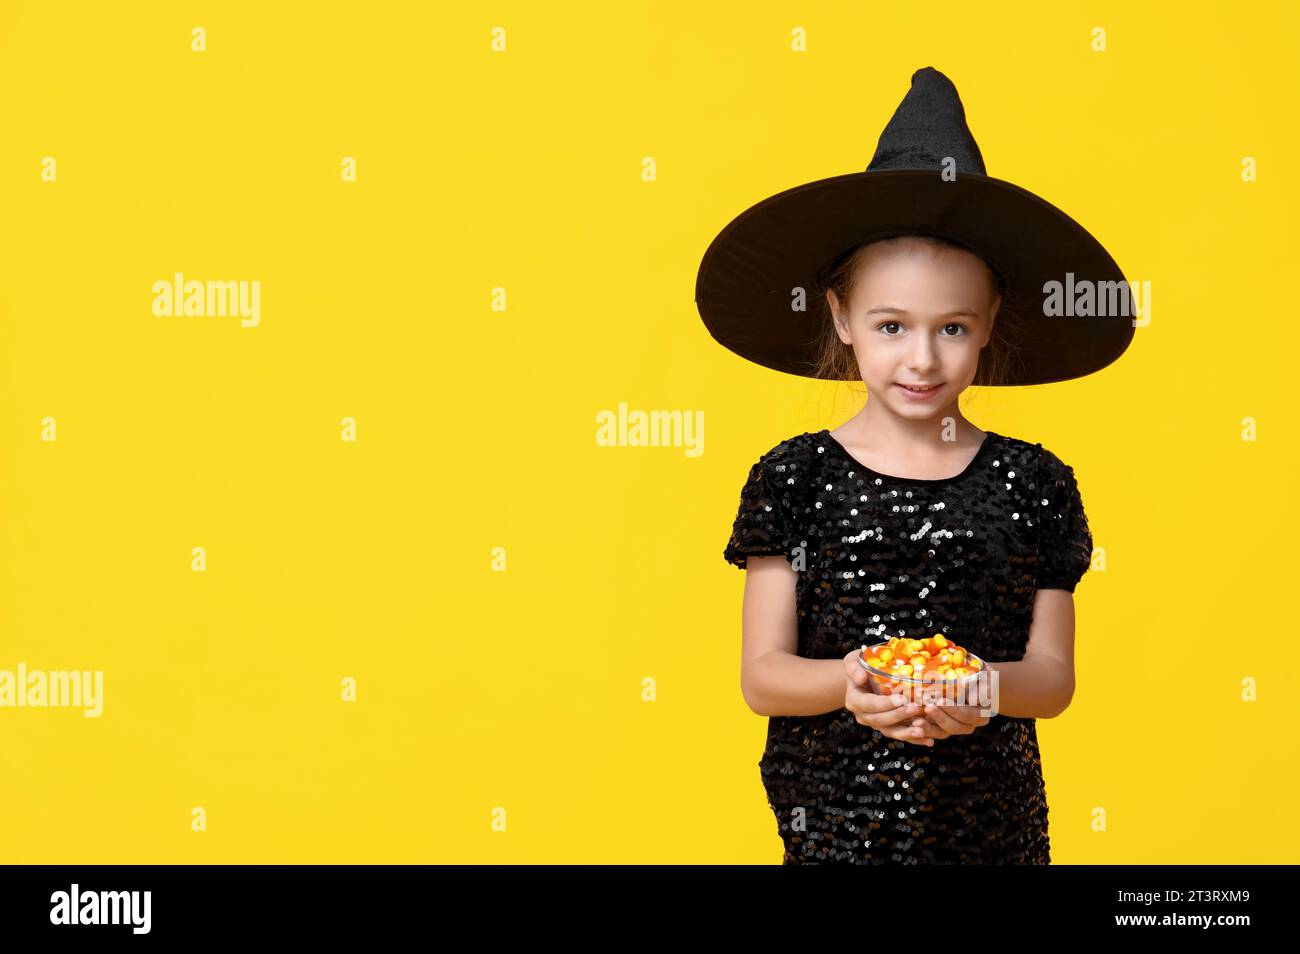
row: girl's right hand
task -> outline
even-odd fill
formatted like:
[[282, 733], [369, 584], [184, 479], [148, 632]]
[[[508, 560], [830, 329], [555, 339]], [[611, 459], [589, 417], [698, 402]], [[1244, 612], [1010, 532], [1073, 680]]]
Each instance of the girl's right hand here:
[[926, 746], [933, 746], [933, 738], [926, 735], [924, 715], [920, 706], [910, 702], [899, 694], [878, 694], [872, 689], [867, 671], [859, 661], [860, 650], [855, 649], [844, 657], [846, 677], [845, 708], [853, 714], [859, 724], [871, 727], [888, 737]]

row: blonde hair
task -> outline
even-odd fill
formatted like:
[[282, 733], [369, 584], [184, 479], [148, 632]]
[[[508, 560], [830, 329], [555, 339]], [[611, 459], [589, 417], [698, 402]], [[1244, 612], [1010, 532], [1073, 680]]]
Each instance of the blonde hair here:
[[824, 316], [815, 364], [817, 377], [833, 380], [860, 381], [860, 373], [852, 346], [840, 341], [826, 293], [833, 290], [842, 310], [847, 311], [866, 251], [876, 246], [925, 250], [937, 255], [956, 250], [972, 253], [984, 263], [988, 275], [990, 295], [1002, 298], [989, 342], [982, 351], [973, 386], [995, 386], [1006, 383], [1014, 356], [1013, 343], [1016, 339], [1017, 317], [1007, 306], [1009, 284], [978, 253], [957, 241], [935, 235], [905, 233], [865, 242], [841, 254], [819, 276], [818, 296]]

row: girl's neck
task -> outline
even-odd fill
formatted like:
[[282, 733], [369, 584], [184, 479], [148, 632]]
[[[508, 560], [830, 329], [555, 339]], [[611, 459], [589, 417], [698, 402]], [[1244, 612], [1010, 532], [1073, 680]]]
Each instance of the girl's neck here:
[[835, 430], [836, 435], [860, 448], [893, 458], [923, 461], [936, 455], [942, 456], [956, 449], [979, 445], [985, 433], [966, 419], [955, 402], [928, 418], [907, 418], [892, 412], [881, 402], [869, 400], [863, 410]]

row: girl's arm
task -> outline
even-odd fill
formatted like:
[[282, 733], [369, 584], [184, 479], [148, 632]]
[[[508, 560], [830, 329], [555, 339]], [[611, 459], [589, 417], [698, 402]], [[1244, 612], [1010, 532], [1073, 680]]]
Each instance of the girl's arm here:
[[747, 560], [742, 622], [742, 643], [741, 689], [746, 703], [757, 714], [767, 716], [809, 716], [832, 712], [845, 707], [846, 681], [843, 659], [809, 659], [797, 655], [796, 573], [784, 556], [749, 556]]
[[988, 669], [997, 672], [997, 714], [1015, 718], [1053, 718], [1061, 714], [1071, 702], [1074, 690], [1074, 645], [1075, 623], [1073, 592], [1060, 589], [1044, 589], [1037, 591], [1027, 647], [1022, 660], [1013, 662], [989, 662]]

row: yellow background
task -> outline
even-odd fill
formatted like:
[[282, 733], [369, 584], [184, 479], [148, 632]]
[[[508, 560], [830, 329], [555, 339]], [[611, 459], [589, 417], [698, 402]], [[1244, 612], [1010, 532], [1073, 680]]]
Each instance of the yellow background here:
[[[966, 413], [981, 427], [1042, 443], [1075, 468], [1106, 571], [1088, 573], [1078, 589], [1078, 694], [1062, 718], [1040, 721], [1054, 863], [1294, 862], [1294, 809], [1295, 557], [1293, 347], [1297, 17], [1293, 3], [1138, 9], [1129, 3], [977, 5], [785, 3], [646, 4], [4, 3], [0, 8], [0, 450], [0, 668], [103, 669], [105, 712], [1, 708], [0, 862], [779, 862], [781, 844], [757, 774], [767, 722], [747, 709], [738, 689], [742, 574], [721, 559], [749, 464], [785, 436], [839, 424], [857, 409], [846, 388], [774, 373], [735, 357], [710, 339], [692, 303], [698, 262], [716, 231], [757, 200], [804, 182], [864, 168], [914, 69], [934, 65], [955, 80], [990, 173], [1036, 191], [1091, 229], [1134, 281], [1152, 282], [1151, 321], [1118, 364], [1081, 381], [967, 394]], [[151, 284], [177, 270], [196, 280], [260, 280], [262, 320], [153, 317]], [[705, 411], [705, 449], [595, 446], [596, 413], [633, 408]], [[1241, 157], [1258, 159], [1258, 182], [1242, 182]], [[344, 676], [358, 679], [358, 702], [339, 700]], [[358, 182], [341, 181], [342, 157], [357, 157]], [[207, 548], [208, 571], [191, 571], [191, 547]], [[1242, 678], [1258, 680], [1258, 702], [1240, 701]], [[57, 182], [40, 181], [42, 157], [56, 158]], [[357, 418], [357, 443], [339, 439], [345, 416]], [[808, 52], [790, 51], [794, 28], [807, 29]], [[207, 832], [190, 830], [194, 806], [207, 810]], [[57, 420], [57, 442], [39, 439], [44, 417]], [[492, 548], [505, 547], [508, 570], [492, 572]], [[495, 26], [506, 28], [506, 53], [490, 51]], [[193, 27], [206, 29], [207, 52], [191, 51]], [[1107, 30], [1107, 51], [1089, 49], [1096, 26]], [[506, 288], [508, 310], [491, 310], [494, 287]]]

